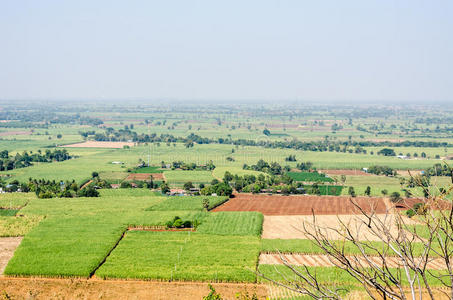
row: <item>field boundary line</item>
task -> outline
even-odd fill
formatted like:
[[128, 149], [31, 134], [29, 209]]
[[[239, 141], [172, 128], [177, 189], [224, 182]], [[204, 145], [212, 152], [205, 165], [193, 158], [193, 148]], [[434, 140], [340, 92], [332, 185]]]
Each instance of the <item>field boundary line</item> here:
[[126, 227], [122, 233], [120, 237], [116, 242], [115, 244], [105, 256], [102, 261], [98, 264], [98, 266], [91, 271], [89, 275], [89, 278], [92, 278], [95, 274], [98, 269], [105, 263], [107, 259], [116, 248], [124, 237], [128, 230]]

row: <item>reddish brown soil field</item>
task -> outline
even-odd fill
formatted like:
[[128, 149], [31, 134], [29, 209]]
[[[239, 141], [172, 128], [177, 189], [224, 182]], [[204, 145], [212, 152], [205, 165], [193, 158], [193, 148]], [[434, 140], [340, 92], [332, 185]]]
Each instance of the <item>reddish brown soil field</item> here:
[[319, 172], [328, 174], [329, 175], [358, 175], [369, 176], [373, 176], [373, 174], [370, 174], [365, 172], [361, 170], [319, 170]]
[[138, 180], [140, 181], [149, 180], [151, 175], [153, 176], [153, 180], [164, 180], [163, 173], [132, 173], [125, 179], [128, 180]]
[[7, 131], [5, 132], [0, 132], [0, 136], [19, 135], [30, 135], [31, 133], [31, 131]]
[[[78, 279], [60, 279], [38, 278], [0, 278], [0, 294], [7, 299], [121, 299], [151, 299], [155, 300], [178, 299], [184, 300], [195, 299], [201, 299], [209, 293], [208, 283], [198, 282], [162, 282], [122, 280], [106, 280], [92, 279], [88, 280]], [[222, 295], [222, 299], [237, 299], [234, 294], [248, 292], [251, 296], [255, 291], [259, 299], [265, 299], [267, 293], [265, 285], [213, 283], [214, 288]]]
[[86, 142], [71, 144], [62, 146], [60, 147], [75, 148], [116, 148], [120, 149], [127, 145], [131, 147], [135, 145], [134, 144], [133, 142], [113, 142], [93, 141], [86, 141]]
[[[358, 209], [352, 204], [349, 197], [333, 196], [322, 196], [304, 195], [292, 196], [270, 195], [256, 195], [243, 193], [234, 195], [236, 196], [212, 211], [256, 211], [261, 212], [265, 215], [308, 215], [312, 214], [312, 209], [318, 215], [341, 214], [355, 214], [359, 213]], [[384, 201], [380, 198], [357, 197], [353, 199], [361, 208], [368, 212], [374, 209], [376, 213], [386, 213], [386, 207]]]

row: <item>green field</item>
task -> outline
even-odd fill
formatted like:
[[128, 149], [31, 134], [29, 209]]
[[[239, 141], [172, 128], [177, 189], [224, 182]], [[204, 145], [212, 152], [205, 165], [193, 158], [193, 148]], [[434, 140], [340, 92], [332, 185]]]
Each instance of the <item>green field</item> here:
[[[111, 250], [115, 249], [105, 264], [95, 273], [102, 277], [165, 279], [173, 278], [180, 280], [208, 280], [254, 282], [256, 278], [253, 269], [257, 261], [259, 250], [259, 235], [261, 231], [262, 215], [258, 213], [216, 213], [200, 212], [200, 205], [203, 197], [162, 197], [157, 193], [144, 189], [126, 189], [122, 190], [103, 190], [100, 198], [51, 199], [34, 199], [20, 212], [35, 221], [33, 224], [10, 224], [18, 217], [2, 217], [1, 222], [5, 219], [7, 229], [3, 236], [13, 235], [15, 228], [22, 226], [23, 234], [39, 221], [42, 215], [47, 217], [26, 235], [6, 269], [5, 275], [68, 277], [72, 276], [85, 277], [92, 275]], [[187, 244], [187, 251], [181, 254], [181, 270], [173, 274], [173, 251], [180, 251], [179, 247], [188, 233], [166, 232], [159, 233], [147, 232], [129, 232], [121, 239], [128, 226], [147, 226], [162, 225], [178, 215], [185, 220], [199, 220], [201, 224], [196, 233], [191, 233], [191, 242]], [[193, 202], [191, 205], [181, 207], [167, 202], [173, 200]], [[168, 210], [146, 211], [147, 207], [157, 205]], [[226, 197], [212, 197], [223, 202]], [[122, 263], [128, 259], [126, 270]], [[201, 257], [198, 249], [204, 249]], [[118, 247], [114, 246], [121, 240]], [[154, 261], [156, 265], [148, 264]], [[149, 273], [150, 268], [155, 271]]]
[[161, 173], [165, 170], [163, 170], [159, 167], [154, 166], [150, 166], [148, 167], [142, 167], [132, 170], [132, 173]]
[[149, 211], [161, 211], [184, 210], [190, 210], [201, 211], [205, 208], [203, 206], [203, 202], [206, 198], [209, 202], [208, 210], [214, 208], [228, 200], [228, 197], [218, 196], [197, 196], [185, 197], [175, 196], [173, 197], [168, 197], [164, 200], [153, 206], [146, 209]]
[[210, 183], [214, 178], [212, 175], [211, 171], [189, 171], [176, 170], [172, 171], [165, 171], [164, 174], [166, 181], [170, 183], [171, 184], [179, 184], [187, 182], [198, 183]]
[[254, 271], [259, 253], [259, 241], [258, 237], [220, 236], [191, 233], [129, 232], [96, 273], [100, 278], [129, 278], [195, 281], [203, 280], [245, 282], [255, 282], [256, 278]]
[[217, 212], [215, 213], [211, 213], [208, 218], [206, 218], [198, 228], [197, 231], [203, 233], [221, 235], [228, 235], [257, 236], [261, 235], [263, 219], [263, 215], [261, 213], [253, 212]]
[[7, 275], [68, 277], [69, 276], [88, 277], [95, 268], [100, 264], [116, 242], [120, 239], [122, 234], [126, 229], [124, 225], [108, 222], [95, 217], [82, 217], [55, 218], [47, 219], [43, 221], [28, 234], [26, 236], [10, 261], [5, 271]]
[[[255, 181], [244, 178], [243, 185], [231, 186], [239, 189], [257, 184], [257, 191], [271, 185], [278, 189], [289, 181], [286, 176], [275, 175], [298, 169], [298, 164], [310, 161], [314, 170], [329, 169], [360, 170], [374, 165], [391, 167], [397, 170], [423, 170], [453, 155], [453, 139], [450, 128], [453, 111], [440, 112], [437, 108], [362, 106], [235, 105], [213, 106], [192, 105], [170, 106], [122, 103], [111, 105], [32, 106], [17, 103], [3, 105], [0, 114], [9, 113], [7, 120], [21, 119], [17, 126], [10, 126], [10, 122], [0, 122], [0, 132], [33, 131], [29, 134], [5, 134], [0, 137], [0, 150], [8, 150], [10, 155], [2, 160], [4, 166], [24, 152], [52, 150], [63, 145], [94, 139], [105, 134], [105, 140], [131, 140], [139, 144], [129, 149], [85, 148], [66, 148], [74, 158], [63, 162], [36, 163], [29, 167], [0, 171], [0, 184], [4, 190], [12, 182], [27, 183], [29, 179], [74, 180], [79, 184], [88, 181], [94, 172], [109, 183], [122, 183], [130, 173], [162, 173], [171, 189], [180, 188], [187, 182], [208, 185], [215, 179], [222, 181], [225, 172], [240, 176], [253, 175], [260, 179]], [[137, 279], [171, 281], [196, 281], [253, 283], [263, 281], [255, 275], [260, 252], [273, 252], [321, 254], [321, 250], [309, 240], [261, 239], [264, 217], [259, 212], [212, 212], [214, 208], [228, 201], [228, 197], [195, 196], [171, 197], [163, 196], [160, 188], [151, 189], [100, 189], [100, 197], [38, 199], [34, 193], [0, 193], [0, 237], [25, 236], [7, 266], [5, 274], [13, 276], [62, 277], [96, 277], [108, 279]], [[309, 194], [313, 183], [318, 183], [320, 194], [347, 195], [351, 186], [357, 195], [364, 195], [366, 187], [371, 186], [371, 196], [382, 196], [382, 190], [404, 194], [401, 176], [347, 176], [344, 183], [340, 175], [328, 177], [316, 172], [287, 172], [295, 182], [291, 187], [303, 187]], [[313, 268], [324, 283], [356, 288], [352, 279], [338, 268]], [[161, 169], [161, 165], [176, 161], [199, 166], [212, 162], [216, 167], [211, 171], [201, 170], [190, 171]], [[193, 231], [149, 231], [159, 230], [176, 217], [195, 223]], [[282, 266], [259, 265], [259, 269], [276, 280], [283, 280], [279, 272], [289, 276], [288, 270]], [[431, 177], [431, 190], [436, 194], [451, 184], [451, 176]], [[261, 159], [270, 164], [278, 162], [280, 169], [262, 168], [263, 172], [247, 170], [247, 166], [256, 165]], [[392, 148], [396, 154], [410, 155], [409, 160], [376, 154], [383, 148]], [[98, 119], [104, 123], [81, 124], [74, 115]], [[358, 254], [357, 248], [346, 242], [343, 250], [348, 254]], [[423, 196], [421, 188], [408, 188], [414, 196]], [[417, 256], [424, 248], [416, 243], [413, 251]], [[209, 199], [208, 212], [203, 207], [203, 199]], [[383, 243], [369, 242], [378, 249], [384, 247]], [[73, 118], [69, 121], [58, 121], [57, 116]], [[148, 160], [151, 167], [136, 168]], [[41, 113], [48, 110], [51, 117]]]
[[286, 174], [294, 180], [294, 181], [313, 182], [334, 182], [333, 178], [328, 177], [324, 174], [315, 172], [289, 172]]

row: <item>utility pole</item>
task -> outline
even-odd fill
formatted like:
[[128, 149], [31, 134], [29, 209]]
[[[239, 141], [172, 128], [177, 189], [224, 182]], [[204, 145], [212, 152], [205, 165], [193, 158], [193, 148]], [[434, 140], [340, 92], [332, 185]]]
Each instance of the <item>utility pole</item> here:
[[[148, 167], [150, 167], [150, 144], [148, 141], [148, 147], [149, 145], [148, 150]], [[149, 123], [148, 124], [148, 136], [150, 136], [150, 132]]]

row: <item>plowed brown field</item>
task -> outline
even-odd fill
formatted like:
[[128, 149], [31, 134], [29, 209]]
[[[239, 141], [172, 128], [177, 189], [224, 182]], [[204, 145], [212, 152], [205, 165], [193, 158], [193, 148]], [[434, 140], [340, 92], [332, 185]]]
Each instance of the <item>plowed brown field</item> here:
[[[350, 197], [334, 196], [324, 196], [302, 195], [292, 196], [270, 195], [259, 195], [240, 193], [222, 205], [213, 210], [216, 211], [257, 211], [267, 215], [308, 215], [312, 214], [312, 209], [315, 214], [321, 215], [340, 214], [356, 214], [360, 213], [356, 207], [351, 203]], [[352, 200], [369, 213], [373, 208], [376, 213], [386, 213], [386, 207], [384, 201], [380, 198], [361, 197], [357, 197]]]
[[[122, 280], [108, 280], [92, 279], [88, 280], [80, 279], [26, 278], [0, 278], [0, 294], [7, 299], [87, 299], [145, 299], [160, 300], [175, 299], [182, 300], [201, 299], [209, 293], [208, 283], [200, 282], [163, 282]], [[266, 299], [266, 286], [257, 284], [221, 283], [212, 283], [216, 291], [222, 295], [222, 299], [236, 299], [235, 294], [248, 292], [250, 294], [256, 293], [259, 299]]]

